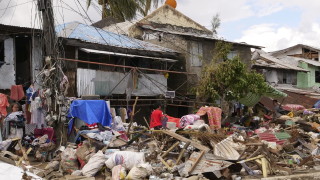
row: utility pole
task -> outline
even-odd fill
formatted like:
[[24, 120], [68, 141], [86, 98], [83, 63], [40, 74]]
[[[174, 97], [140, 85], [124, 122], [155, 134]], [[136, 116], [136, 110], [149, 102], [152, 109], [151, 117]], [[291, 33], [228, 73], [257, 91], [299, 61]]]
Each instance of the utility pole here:
[[[43, 43], [42, 41], [43, 47], [44, 63], [43, 69], [41, 87], [44, 92], [44, 96], [47, 107], [47, 112], [46, 121], [53, 125], [55, 122], [55, 131], [57, 135], [59, 141], [61, 136], [64, 143], [66, 140], [66, 135], [65, 137], [63, 122], [61, 121], [62, 117], [62, 109], [66, 109], [65, 104], [65, 99], [63, 91], [61, 88], [61, 84], [62, 78], [66, 78], [62, 70], [62, 65], [61, 60], [58, 59], [60, 50], [58, 41], [55, 30], [54, 21], [53, 9], [52, 4], [52, 0], [38, 0], [38, 8], [41, 13], [43, 23], [42, 26], [43, 31], [42, 35]], [[66, 120], [65, 115], [63, 119]]]
[[43, 35], [45, 50], [44, 48], [44, 53], [45, 57], [49, 56], [54, 58], [55, 60], [57, 55], [54, 51], [57, 47], [55, 47], [55, 43], [57, 39], [55, 31], [52, 4], [51, 0], [38, 0], [38, 7], [42, 14], [43, 26]]
[[98, 1], [99, 3], [102, 7], [102, 19], [108, 18], [107, 17], [107, 7], [106, 6], [108, 2], [108, 0], [100, 0]]

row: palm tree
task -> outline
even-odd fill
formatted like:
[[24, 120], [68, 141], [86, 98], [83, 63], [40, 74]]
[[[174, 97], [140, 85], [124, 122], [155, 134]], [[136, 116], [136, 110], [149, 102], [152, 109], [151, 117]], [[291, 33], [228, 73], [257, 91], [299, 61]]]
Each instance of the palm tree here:
[[[103, 6], [102, 7], [102, 19], [106, 18], [107, 17], [113, 17], [121, 21], [130, 20], [131, 20], [136, 17], [138, 11], [139, 12], [145, 16], [147, 15], [152, 6], [152, 3], [156, 8], [158, 5], [158, 3], [164, 1], [162, 0], [98, 0], [99, 5]], [[87, 6], [88, 8], [91, 4], [91, 0], [87, 0]]]
[[164, 0], [145, 0], [145, 5], [141, 7], [145, 7], [141, 10], [143, 11], [139, 11], [144, 15], [142, 16], [147, 16], [152, 6], [152, 3], [154, 7], [157, 8], [160, 1], [161, 4], [163, 1]]

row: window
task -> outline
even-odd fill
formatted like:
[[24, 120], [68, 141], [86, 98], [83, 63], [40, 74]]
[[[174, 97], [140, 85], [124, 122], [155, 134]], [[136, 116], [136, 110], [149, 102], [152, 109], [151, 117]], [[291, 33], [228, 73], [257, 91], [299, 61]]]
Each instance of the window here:
[[192, 42], [191, 45], [191, 66], [196, 67], [200, 67], [202, 66], [203, 50], [202, 44], [198, 42]]
[[0, 67], [5, 63], [4, 56], [5, 58], [4, 53], [4, 41], [0, 41]]
[[320, 83], [320, 71], [318, 70], [319, 71], [315, 71], [315, 81], [316, 83]]
[[227, 56], [229, 58], [227, 59], [232, 59], [238, 55], [238, 52], [236, 51], [230, 51]]

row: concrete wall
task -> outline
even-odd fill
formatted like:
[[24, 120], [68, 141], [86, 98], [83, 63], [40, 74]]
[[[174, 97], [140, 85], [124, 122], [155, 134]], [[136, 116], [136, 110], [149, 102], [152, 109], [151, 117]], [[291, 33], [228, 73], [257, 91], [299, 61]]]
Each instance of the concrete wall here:
[[273, 83], [278, 84], [278, 75], [276, 70], [269, 70], [271, 71], [266, 71], [264, 74], [265, 78], [268, 83]]
[[160, 8], [153, 13], [151, 15], [146, 17], [144, 21], [155, 22], [153, 23], [164, 24], [168, 24], [183, 27], [187, 28], [191, 28], [199, 30], [203, 30], [206, 31], [206, 29], [191, 19], [182, 14], [174, 9], [166, 5], [166, 6]]
[[[214, 50], [216, 41], [212, 40], [207, 40], [199, 38], [193, 38], [165, 33], [157, 32], [148, 30], [142, 31], [140, 28], [140, 31], [135, 31], [140, 33], [140, 37], [145, 41], [175, 50], [181, 53], [182, 55], [181, 59], [175, 64], [172, 70], [182, 71], [186, 71], [195, 74], [184, 75], [180, 75], [172, 74], [168, 80], [168, 85], [173, 89], [179, 88], [179, 93], [186, 94], [190, 94], [193, 87], [195, 87], [201, 76], [202, 68], [207, 64], [211, 62], [215, 53]], [[251, 51], [249, 47], [244, 46], [234, 45], [232, 50], [238, 54], [241, 59], [247, 66], [249, 69], [251, 66]], [[194, 62], [195, 58], [196, 59], [201, 62]], [[182, 83], [186, 83], [181, 87], [180, 87]], [[188, 83], [184, 82], [188, 81]]]
[[15, 51], [14, 40], [13, 38], [9, 38], [4, 40], [4, 53], [5, 59], [4, 57], [5, 63], [0, 69], [0, 89], [10, 89], [12, 85], [16, 84], [15, 83]]
[[303, 62], [299, 62], [299, 66], [305, 69], [306, 69], [310, 71], [306, 73], [302, 72], [298, 72], [297, 85], [298, 88], [310, 88], [314, 86], [316, 86], [320, 87], [320, 83], [316, 83], [315, 80], [315, 71], [319, 71], [320, 69], [320, 68]]
[[[33, 83], [35, 81], [39, 82], [41, 79], [42, 78], [38, 77], [37, 76], [40, 72], [43, 66], [43, 63], [44, 59], [42, 56], [42, 52], [41, 41], [39, 37], [32, 37], [32, 45], [31, 66], [31, 74]], [[35, 87], [36, 88], [40, 87], [39, 86], [36, 82], [35, 85], [34, 83]]]

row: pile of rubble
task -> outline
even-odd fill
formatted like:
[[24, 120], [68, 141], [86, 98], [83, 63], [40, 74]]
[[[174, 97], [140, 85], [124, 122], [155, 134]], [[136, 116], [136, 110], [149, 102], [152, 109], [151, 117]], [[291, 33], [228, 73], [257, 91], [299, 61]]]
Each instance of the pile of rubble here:
[[[236, 123], [232, 123], [219, 129], [212, 130], [203, 120], [192, 121], [180, 128], [174, 127], [169, 121], [167, 125], [171, 129], [151, 130], [145, 127], [133, 125], [128, 133], [129, 124], [123, 123], [119, 120], [114, 122], [111, 128], [98, 126], [98, 129], [88, 130], [78, 130], [77, 143], [69, 143], [66, 147], [60, 146], [57, 150], [53, 151], [54, 146], [47, 135], [34, 139], [30, 137], [22, 141], [18, 140], [7, 140], [1, 142], [1, 160], [11, 164], [23, 167], [26, 172], [35, 174], [45, 179], [92, 179], [97, 178], [118, 180], [119, 179], [148, 179], [152, 180], [171, 179], [227, 179], [258, 178], [274, 176], [285, 176], [293, 174], [308, 173], [320, 169], [320, 151], [318, 143], [320, 139], [319, 133], [320, 129], [320, 109], [302, 109], [292, 111], [286, 115], [281, 116], [272, 120], [259, 120], [257, 125], [247, 127]], [[27, 155], [34, 150], [35, 161], [45, 161], [50, 153], [50, 162], [40, 169], [37, 165], [30, 166]], [[16, 141], [23, 151], [21, 156], [6, 150]], [[33, 178], [25, 174], [25, 179]], [[252, 117], [254, 122], [256, 117]]]

